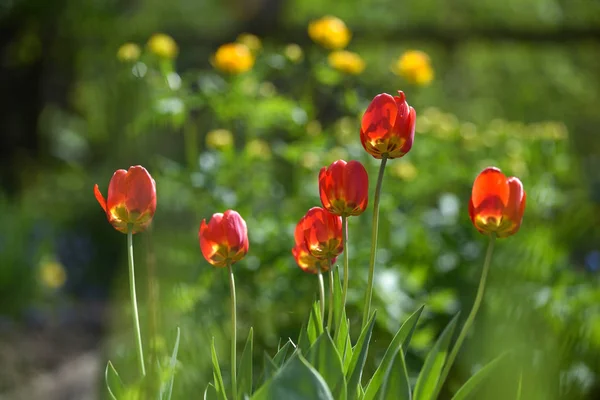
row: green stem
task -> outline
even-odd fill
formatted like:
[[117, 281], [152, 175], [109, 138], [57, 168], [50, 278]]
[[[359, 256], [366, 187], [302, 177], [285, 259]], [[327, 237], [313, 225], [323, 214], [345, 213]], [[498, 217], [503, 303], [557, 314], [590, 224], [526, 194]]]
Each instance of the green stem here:
[[331, 334], [333, 316], [334, 302], [334, 283], [333, 264], [330, 260], [329, 277], [329, 286], [330, 290], [329, 297], [330, 297], [329, 302], [329, 306], [327, 324], [328, 330]]
[[146, 375], [143, 352], [141, 333], [139, 319], [136, 295], [135, 282], [134, 260], [133, 251], [132, 228], [130, 223], [127, 235], [128, 253], [129, 274], [130, 298], [132, 305], [132, 309], [133, 323], [136, 337], [138, 358], [140, 370], [142, 377]]
[[324, 319], [324, 313], [325, 297], [324, 282], [321, 269], [319, 266], [318, 270], [319, 290], [320, 306], [320, 310], [321, 318]]
[[349, 255], [347, 243], [348, 237], [348, 220], [347, 216], [342, 216], [342, 236], [344, 256], [344, 275], [342, 295], [342, 310], [340, 310], [339, 320], [337, 322], [337, 330], [342, 324], [343, 314], [343, 310], [345, 310], [347, 298], [348, 285], [349, 281]]
[[228, 266], [230, 286], [231, 298], [231, 323], [232, 327], [231, 338], [231, 370], [232, 392], [232, 399], [235, 400], [237, 397], [237, 390], [236, 355], [237, 333], [236, 301], [235, 281], [232, 266], [230, 262]]
[[496, 237], [496, 233], [491, 233], [490, 239], [485, 258], [482, 272], [475, 300], [470, 313], [447, 359], [438, 382], [435, 394], [432, 398], [435, 399], [441, 390], [445, 380], [449, 373], [453, 363], [459, 351], [474, 320], [482, 302], [487, 278], [491, 262]]
[[374, 198], [372, 225], [371, 252], [370, 256], [369, 271], [364, 311], [363, 313], [362, 328], [366, 327], [370, 313], [374, 274], [378, 232], [379, 210], [380, 195], [384, 173], [385, 166], [387, 161], [387, 156], [384, 155], [382, 158], [378, 176]]

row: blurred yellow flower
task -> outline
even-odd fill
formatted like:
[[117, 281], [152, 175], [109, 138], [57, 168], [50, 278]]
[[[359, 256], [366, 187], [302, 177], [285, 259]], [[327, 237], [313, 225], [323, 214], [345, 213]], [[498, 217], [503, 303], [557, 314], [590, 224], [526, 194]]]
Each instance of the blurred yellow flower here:
[[342, 20], [333, 16], [326, 16], [316, 20], [309, 22], [308, 31], [309, 37], [318, 44], [328, 49], [333, 50], [343, 49], [349, 42], [351, 37], [351, 33], [350, 31]]
[[178, 53], [178, 46], [174, 39], [170, 36], [162, 33], [157, 33], [152, 35], [148, 41], [147, 45], [151, 52], [158, 56], [162, 58], [171, 59], [176, 57]]
[[229, 130], [223, 129], [217, 129], [207, 133], [206, 140], [207, 147], [220, 150], [226, 149], [232, 147], [234, 142], [233, 134]]
[[259, 51], [262, 47], [262, 44], [260, 38], [259, 38], [255, 35], [248, 33], [242, 33], [237, 37], [236, 41], [239, 43], [246, 45], [251, 51], [255, 53]]
[[344, 50], [338, 50], [330, 53], [328, 57], [328, 61], [331, 67], [339, 71], [347, 74], [356, 75], [360, 74], [365, 68], [365, 63], [363, 59], [356, 53]]
[[231, 74], [238, 74], [243, 73], [249, 70], [253, 67], [255, 59], [251, 51], [245, 44], [239, 43], [228, 43], [219, 47], [211, 60], [214, 67], [223, 72]]
[[47, 287], [51, 289], [58, 289], [63, 286], [66, 281], [67, 276], [64, 268], [57, 260], [45, 258], [40, 263], [40, 270], [39, 270], [41, 282]]
[[141, 50], [138, 45], [134, 43], [129, 42], [124, 44], [118, 49], [117, 54], [117, 58], [121, 61], [126, 62], [130, 62], [137, 61], [141, 54]]
[[303, 51], [301, 47], [299, 45], [295, 44], [289, 44], [285, 47], [284, 52], [284, 54], [287, 59], [294, 63], [296, 63], [300, 62], [303, 58]]
[[397, 163], [394, 163], [392, 170], [392, 174], [401, 179], [407, 181], [411, 181], [415, 179], [418, 173], [418, 171], [414, 164], [409, 161], [405, 160], [401, 160]]
[[271, 149], [268, 143], [261, 139], [252, 139], [247, 143], [246, 147], [246, 151], [249, 157], [253, 159], [258, 159], [268, 161], [271, 157]]
[[392, 67], [392, 71], [405, 79], [410, 83], [422, 86], [428, 85], [434, 79], [434, 72], [430, 62], [429, 56], [424, 52], [416, 50], [409, 50], [402, 54]]

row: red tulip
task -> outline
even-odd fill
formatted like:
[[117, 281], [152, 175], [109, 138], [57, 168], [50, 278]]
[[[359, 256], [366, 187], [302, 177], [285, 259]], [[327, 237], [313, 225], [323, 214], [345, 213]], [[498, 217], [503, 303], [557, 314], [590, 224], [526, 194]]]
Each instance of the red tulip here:
[[206, 260], [215, 267], [223, 267], [241, 260], [247, 254], [249, 247], [246, 222], [236, 211], [229, 210], [224, 213], [215, 213], [212, 217], [208, 224], [203, 220], [200, 227], [198, 236], [202, 253]]
[[415, 130], [416, 114], [415, 110], [406, 103], [404, 93], [399, 90], [399, 96], [392, 96], [385, 93], [377, 95], [372, 101], [365, 112], [362, 119], [360, 135], [362, 145], [369, 154], [378, 159], [385, 157], [392, 159], [404, 156], [411, 148], [413, 143]]
[[341, 217], [335, 215], [320, 207], [312, 207], [298, 223], [295, 232], [295, 238], [296, 246], [304, 244], [309, 253], [315, 258], [323, 260], [331, 260], [338, 256], [343, 250], [342, 235], [342, 224]]
[[324, 272], [329, 271], [331, 264], [335, 262], [335, 258], [331, 261], [327, 259], [319, 259], [311, 255], [303, 241], [302, 243], [298, 244], [292, 249], [292, 253], [299, 267], [305, 272], [310, 273], [317, 274], [319, 271]]
[[109, 183], [108, 194], [106, 201], [101, 193], [97, 184], [94, 187], [94, 193], [97, 200], [105, 212], [110, 223], [120, 232], [127, 233], [130, 226], [133, 233], [137, 233], [146, 229], [150, 224], [156, 209], [156, 185], [154, 180], [145, 168], [139, 165], [130, 167], [128, 171], [121, 169], [117, 170], [113, 175]]
[[526, 194], [519, 179], [515, 177], [507, 178], [498, 168], [488, 167], [481, 172], [475, 180], [469, 205], [469, 213], [474, 226], [483, 234], [489, 234], [493, 232], [500, 238], [512, 235], [519, 230], [524, 212], [526, 200]]
[[358, 215], [364, 212], [368, 203], [368, 175], [366, 170], [360, 162], [356, 161], [351, 161], [347, 163], [343, 160], [337, 160], [328, 167], [323, 167], [320, 172], [319, 177], [319, 185], [320, 197], [322, 204], [325, 209], [333, 214], [343, 216]]

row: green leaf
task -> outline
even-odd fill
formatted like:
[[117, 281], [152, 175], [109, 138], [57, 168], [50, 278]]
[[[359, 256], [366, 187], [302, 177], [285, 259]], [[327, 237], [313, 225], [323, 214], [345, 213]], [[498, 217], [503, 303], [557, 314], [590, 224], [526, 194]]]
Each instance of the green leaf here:
[[238, 372], [237, 380], [238, 384], [238, 398], [242, 399], [244, 394], [251, 395], [252, 393], [252, 365], [253, 343], [253, 328], [251, 327], [249, 331], [248, 337], [242, 354], [240, 365]]
[[307, 323], [303, 323], [302, 328], [301, 326], [300, 333], [298, 339], [298, 343], [297, 347], [300, 349], [307, 350], [310, 346], [310, 342], [308, 337], [307, 328]]
[[294, 348], [294, 344], [289, 340], [288, 340], [285, 345], [282, 346], [273, 358], [273, 362], [276, 366], [278, 368], [282, 366], [286, 360], [287, 358], [288, 353], [291, 348]]
[[313, 304], [309, 319], [307, 326], [307, 334], [309, 341], [311, 345], [315, 342], [318, 336], [323, 333], [323, 327], [322, 318], [320, 310], [319, 301], [315, 301]]
[[118, 374], [111, 361], [108, 361], [105, 371], [105, 380], [107, 388], [109, 395], [112, 400], [119, 400], [123, 398], [124, 394], [124, 386]]
[[264, 364], [262, 381], [265, 382], [269, 380], [276, 372], [278, 370], [278, 366], [277, 366], [266, 352], [264, 352], [263, 355]]
[[177, 333], [175, 342], [171, 357], [169, 364], [169, 368], [167, 382], [169, 382], [165, 385], [161, 385], [161, 389], [160, 398], [162, 399], [164, 395], [166, 395], [166, 399], [169, 400], [171, 399], [177, 361], [177, 357], [180, 340], [180, 329], [181, 328], [177, 327]]
[[432, 400], [432, 397], [437, 387], [440, 375], [446, 359], [450, 343], [454, 329], [458, 320], [459, 312], [446, 327], [427, 356], [422, 370], [417, 380], [414, 395], [415, 400]]
[[337, 324], [340, 317], [340, 313], [342, 314], [341, 327], [335, 327], [334, 341], [337, 349], [341, 357], [345, 372], [347, 371], [352, 355], [351, 341], [349, 333], [349, 322], [346, 315], [345, 307], [343, 307], [342, 290], [342, 286], [339, 274], [339, 268], [336, 266], [334, 270], [334, 323]]
[[500, 362], [504, 357], [507, 353], [503, 353], [487, 364], [479, 370], [457, 391], [452, 400], [464, 400], [471, 399], [476, 392], [476, 390], [484, 379], [488, 377], [500, 363]]
[[220, 400], [226, 400], [227, 398], [223, 382], [218, 360], [216, 351], [215, 346], [215, 341], [213, 336], [211, 344], [211, 351], [213, 367], [213, 371], [214, 385], [217, 396]]
[[334, 399], [324, 379], [308, 363], [299, 353], [295, 353], [291, 358], [271, 379], [255, 392], [251, 400], [303, 400], [307, 399], [316, 400], [332, 400]]
[[391, 363], [387, 368], [385, 375], [383, 379], [383, 384], [378, 393], [378, 400], [411, 400], [411, 393], [409, 380], [405, 362], [403, 349], [399, 348], [396, 352]]
[[341, 358], [328, 332], [324, 332], [316, 341], [309, 351], [306, 358], [326, 381], [335, 399], [340, 400], [345, 400], [347, 396], [347, 391], [345, 378]]
[[217, 392], [213, 384], [209, 383], [206, 388], [204, 392], [203, 399], [206, 400], [217, 400], [219, 399], [217, 393]]
[[367, 386], [364, 399], [366, 400], [370, 400], [374, 399], [382, 384], [384, 377], [387, 373], [399, 350], [403, 350], [403, 354], [406, 354], [406, 350], [416, 327], [419, 318], [423, 310], [424, 306], [422, 306], [410, 316], [406, 320], [401, 326], [388, 347], [381, 362]]
[[375, 320], [376, 312], [374, 312], [371, 317], [367, 325], [363, 330], [354, 348], [350, 364], [346, 376], [348, 383], [348, 398], [352, 400], [356, 399], [358, 394], [357, 390], [360, 384], [363, 370], [368, 352], [369, 345]]

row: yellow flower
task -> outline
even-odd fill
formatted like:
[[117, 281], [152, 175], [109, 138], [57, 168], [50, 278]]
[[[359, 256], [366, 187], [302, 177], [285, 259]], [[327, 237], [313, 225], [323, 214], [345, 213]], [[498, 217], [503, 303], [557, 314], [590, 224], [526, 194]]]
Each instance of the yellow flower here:
[[432, 81], [434, 76], [434, 72], [430, 62], [429, 56], [425, 52], [414, 50], [409, 50], [402, 54], [393, 66], [391, 71], [405, 79], [410, 83], [422, 86], [428, 85]]
[[223, 72], [231, 74], [238, 74], [243, 73], [249, 70], [253, 67], [255, 59], [251, 51], [245, 44], [237, 43], [228, 43], [219, 47], [211, 60], [214, 67]]
[[207, 147], [214, 149], [218, 149], [223, 150], [232, 147], [234, 141], [233, 134], [229, 130], [223, 129], [216, 129], [208, 133], [206, 137], [206, 141]]
[[403, 180], [407, 181], [411, 181], [415, 179], [418, 173], [417, 168], [409, 161], [405, 160], [401, 160], [393, 165], [392, 169], [392, 173], [396, 176]]
[[43, 259], [40, 264], [40, 279], [42, 283], [46, 286], [51, 289], [57, 289], [63, 286], [66, 281], [67, 276], [64, 267], [57, 261], [53, 259]]
[[271, 149], [269, 145], [266, 141], [259, 139], [252, 139], [247, 143], [246, 147], [246, 151], [249, 157], [253, 159], [266, 160], [264, 161], [271, 159]]
[[162, 33], [156, 33], [151, 36], [147, 44], [151, 52], [162, 58], [171, 59], [176, 57], [178, 53], [178, 46], [174, 39], [170, 36]]
[[318, 44], [328, 49], [333, 50], [343, 49], [349, 42], [351, 37], [351, 33], [343, 21], [336, 17], [330, 16], [326, 16], [310, 22], [308, 28], [308, 33], [311, 39]]
[[137, 44], [129, 42], [124, 44], [118, 49], [117, 53], [117, 57], [120, 61], [127, 62], [132, 62], [137, 61], [140, 56], [141, 52], [140, 48]]
[[236, 40], [237, 42], [245, 45], [254, 53], [258, 52], [262, 47], [262, 44], [260, 39], [255, 35], [248, 33], [243, 33], [238, 36]]
[[284, 52], [284, 54], [287, 59], [294, 63], [296, 63], [300, 62], [303, 58], [303, 51], [301, 47], [299, 45], [295, 44], [289, 44], [285, 47]]
[[329, 54], [328, 59], [330, 66], [339, 71], [347, 74], [356, 75], [360, 74], [365, 68], [365, 63], [363, 59], [356, 53], [351, 52], [343, 50], [338, 50], [340, 51], [335, 51]]

